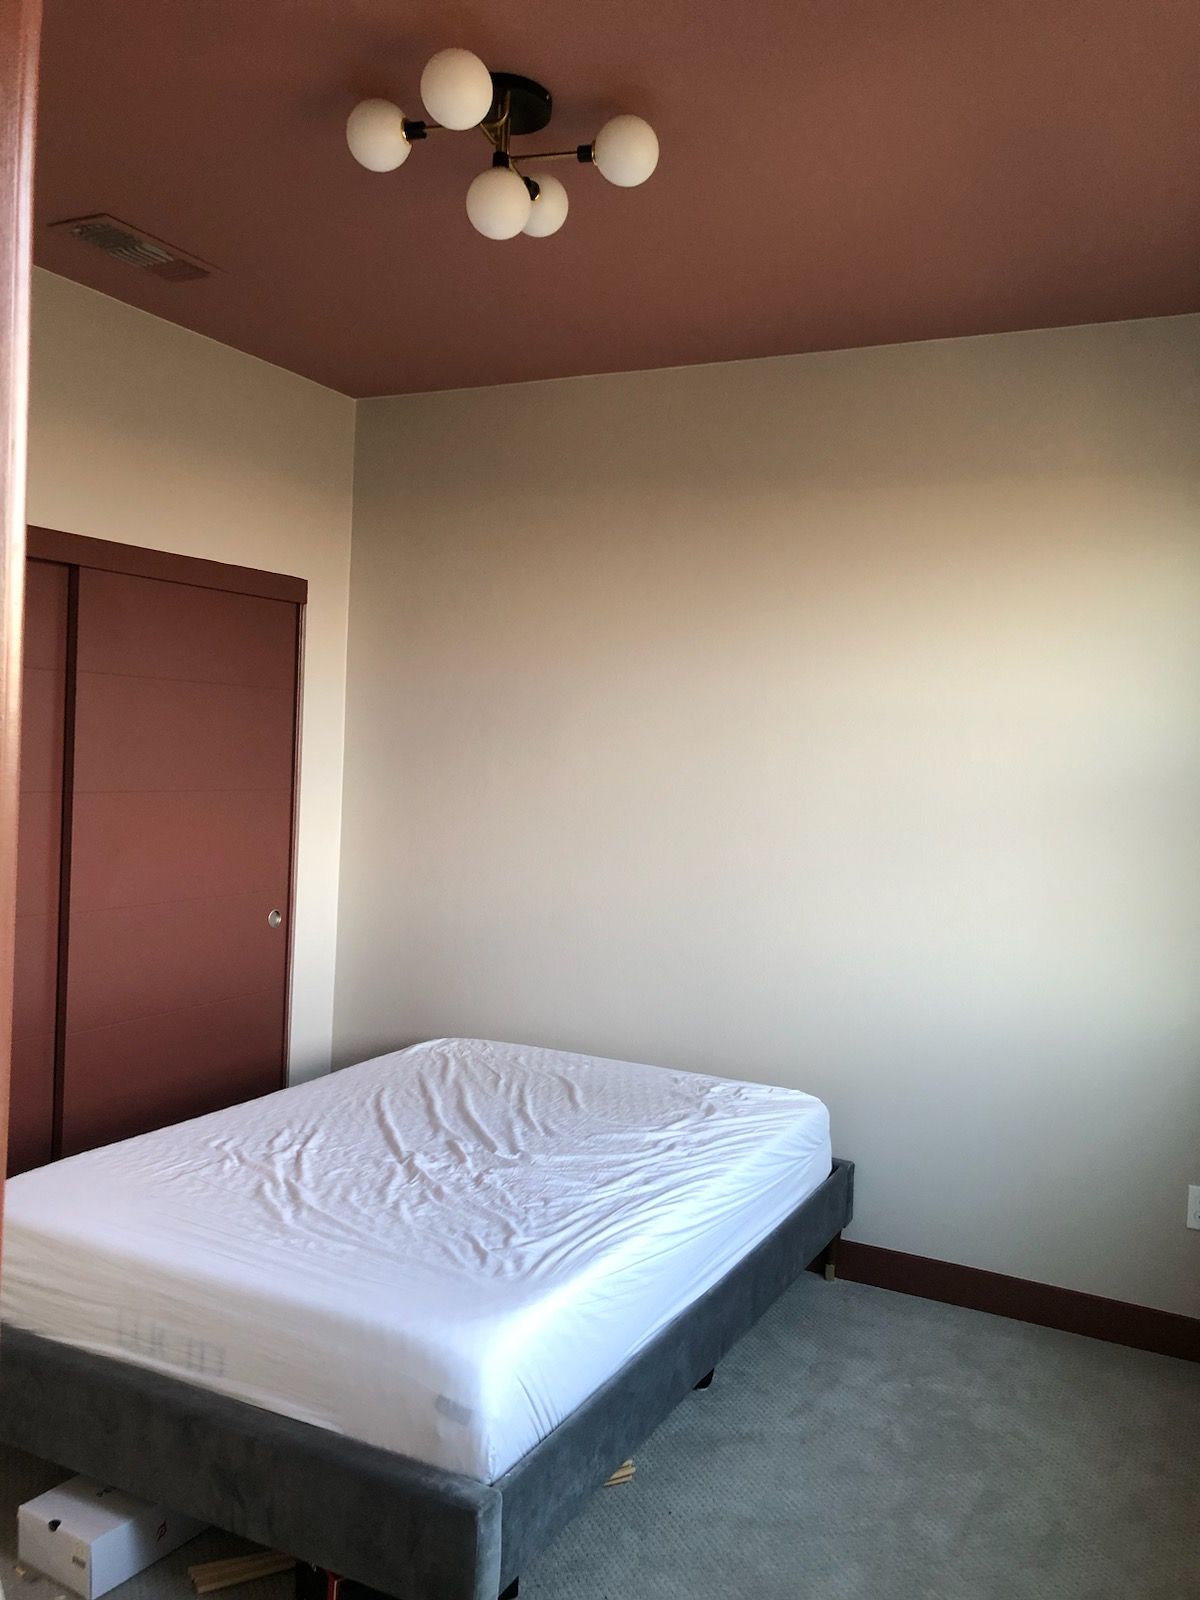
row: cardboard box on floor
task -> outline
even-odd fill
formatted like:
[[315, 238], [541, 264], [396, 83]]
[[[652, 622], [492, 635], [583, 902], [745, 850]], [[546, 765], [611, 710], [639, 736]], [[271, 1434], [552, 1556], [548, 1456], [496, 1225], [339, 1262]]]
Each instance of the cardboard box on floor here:
[[76, 1477], [26, 1503], [18, 1508], [18, 1546], [19, 1560], [88, 1600], [93, 1600], [138, 1573], [203, 1530], [204, 1524], [83, 1477]]

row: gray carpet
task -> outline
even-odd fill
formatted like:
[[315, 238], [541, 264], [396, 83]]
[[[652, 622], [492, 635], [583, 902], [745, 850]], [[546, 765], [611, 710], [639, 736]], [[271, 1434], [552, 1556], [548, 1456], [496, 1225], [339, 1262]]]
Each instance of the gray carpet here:
[[[633, 1483], [605, 1490], [521, 1581], [527, 1600], [987, 1600], [1192, 1600], [1200, 1596], [1200, 1367], [860, 1286], [805, 1277], [724, 1363], [711, 1390], [692, 1396], [638, 1453]], [[61, 1470], [9, 1452], [0, 1455], [0, 1573], [9, 1600], [58, 1600], [61, 1590], [42, 1579], [13, 1574], [16, 1504], [63, 1478]], [[193, 1600], [185, 1567], [245, 1548], [212, 1531], [114, 1592], [114, 1600]], [[226, 1592], [233, 1600], [289, 1600], [291, 1580], [276, 1578]]]

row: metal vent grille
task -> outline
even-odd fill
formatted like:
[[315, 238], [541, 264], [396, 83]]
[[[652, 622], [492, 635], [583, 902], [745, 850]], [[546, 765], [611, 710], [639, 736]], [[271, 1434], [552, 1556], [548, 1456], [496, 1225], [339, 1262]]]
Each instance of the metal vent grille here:
[[50, 225], [55, 230], [64, 232], [114, 257], [164, 280], [175, 282], [195, 280], [209, 276], [214, 269], [199, 259], [138, 230], [110, 216], [99, 214], [61, 221]]

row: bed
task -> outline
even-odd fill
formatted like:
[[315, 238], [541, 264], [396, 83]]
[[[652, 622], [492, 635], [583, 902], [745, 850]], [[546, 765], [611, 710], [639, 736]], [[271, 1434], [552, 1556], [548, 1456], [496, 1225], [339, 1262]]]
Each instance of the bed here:
[[494, 1600], [582, 1503], [850, 1219], [853, 1168], [831, 1158], [826, 1108], [810, 1096], [778, 1088], [479, 1040], [435, 1040], [259, 1100], [40, 1169], [9, 1185], [5, 1224], [0, 1431], [11, 1442], [407, 1600]]

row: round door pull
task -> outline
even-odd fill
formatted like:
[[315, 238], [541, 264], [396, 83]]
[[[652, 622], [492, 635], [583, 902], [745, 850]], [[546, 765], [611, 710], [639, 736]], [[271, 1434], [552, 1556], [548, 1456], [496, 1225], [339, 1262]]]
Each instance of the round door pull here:
[[281, 924], [282, 920], [282, 916], [279, 910], [274, 909], [269, 912], [267, 919], [269, 926], [273, 929], [278, 928]]

